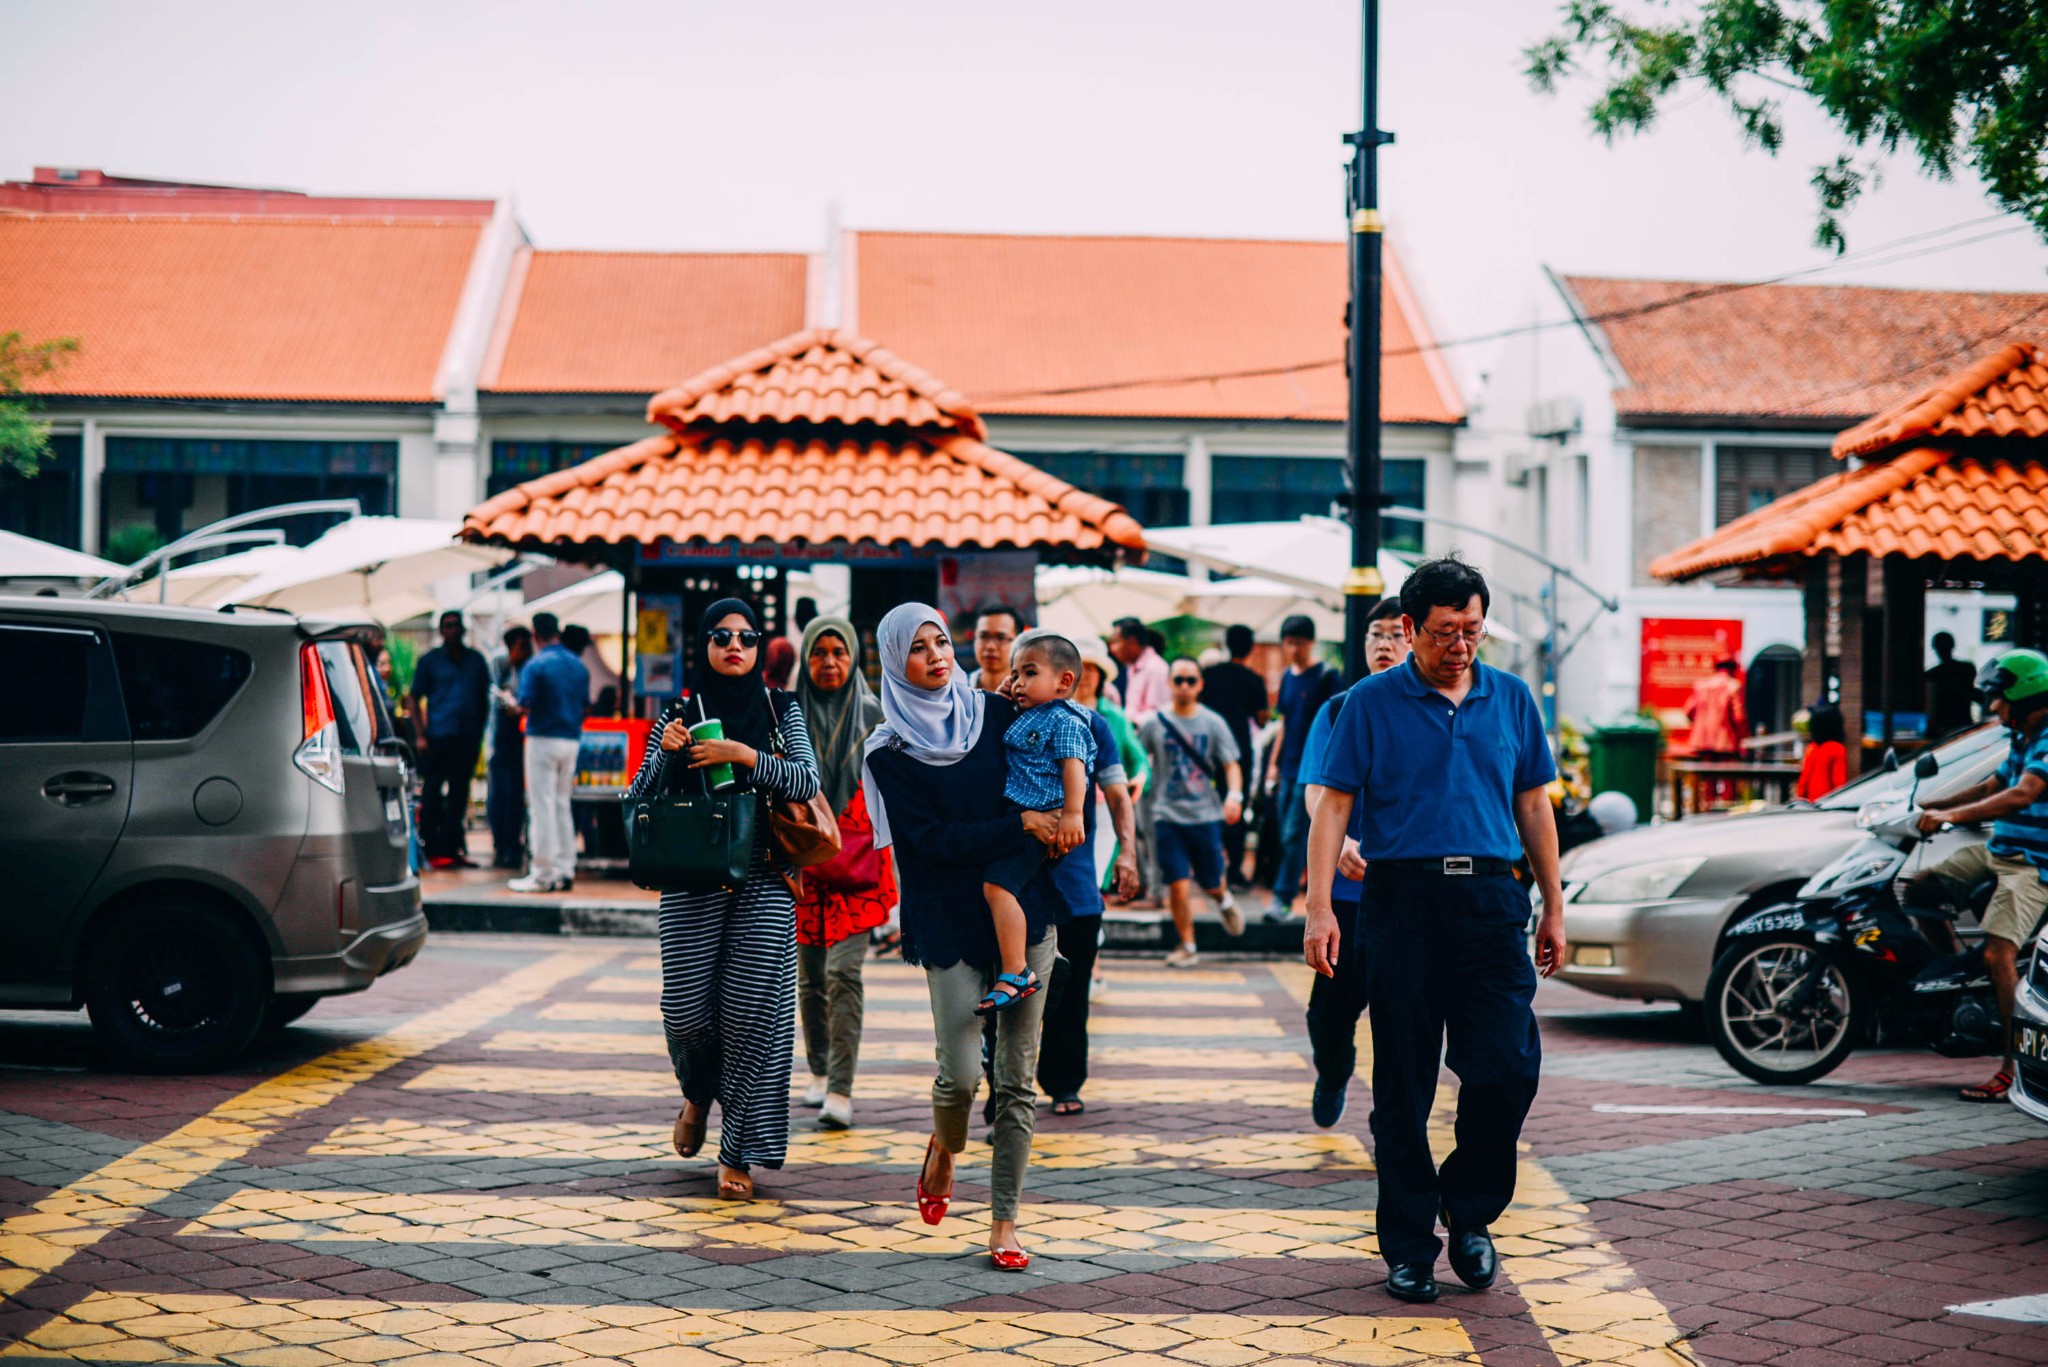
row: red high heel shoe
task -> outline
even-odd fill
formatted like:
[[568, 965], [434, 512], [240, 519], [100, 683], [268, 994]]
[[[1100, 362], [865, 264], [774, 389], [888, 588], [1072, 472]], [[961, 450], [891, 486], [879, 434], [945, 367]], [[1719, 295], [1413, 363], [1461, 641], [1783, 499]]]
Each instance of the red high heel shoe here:
[[1020, 1249], [999, 1248], [990, 1250], [991, 1263], [995, 1270], [1010, 1271], [1022, 1271], [1028, 1269], [1031, 1261], [1031, 1254]]
[[928, 1169], [929, 1159], [936, 1145], [936, 1135], [928, 1140], [924, 1163], [918, 1176], [916, 1191], [917, 1208], [922, 1219], [927, 1225], [936, 1226], [945, 1218], [952, 1194], [934, 1195], [928, 1192], [924, 1184], [924, 1173]]

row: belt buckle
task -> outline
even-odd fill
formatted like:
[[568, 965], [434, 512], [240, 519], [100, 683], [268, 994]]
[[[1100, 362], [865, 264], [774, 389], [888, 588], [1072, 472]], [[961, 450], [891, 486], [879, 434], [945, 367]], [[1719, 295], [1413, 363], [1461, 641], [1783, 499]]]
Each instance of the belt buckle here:
[[1443, 860], [1443, 873], [1447, 876], [1472, 876], [1474, 872], [1474, 858], [1467, 856], [1447, 857]]

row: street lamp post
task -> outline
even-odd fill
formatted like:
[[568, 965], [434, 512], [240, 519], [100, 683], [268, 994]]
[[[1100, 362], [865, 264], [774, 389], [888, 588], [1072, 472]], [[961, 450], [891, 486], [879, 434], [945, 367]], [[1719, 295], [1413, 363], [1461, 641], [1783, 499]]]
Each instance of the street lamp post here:
[[1377, 151], [1394, 137], [1377, 126], [1377, 40], [1378, 0], [1362, 0], [1362, 129], [1344, 140], [1354, 148], [1348, 179], [1350, 302], [1348, 352], [1349, 393], [1347, 438], [1352, 564], [1345, 580], [1345, 672], [1352, 680], [1365, 677], [1365, 631], [1367, 618], [1385, 591], [1378, 567], [1382, 510], [1381, 443], [1382, 222], [1378, 207]]

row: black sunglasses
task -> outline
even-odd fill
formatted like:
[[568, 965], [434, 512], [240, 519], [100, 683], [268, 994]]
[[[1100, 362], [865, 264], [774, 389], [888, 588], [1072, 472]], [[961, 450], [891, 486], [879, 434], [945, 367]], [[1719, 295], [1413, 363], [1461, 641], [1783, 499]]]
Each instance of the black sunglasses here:
[[749, 648], [758, 646], [764, 633], [756, 630], [743, 630], [739, 631], [723, 628], [713, 628], [709, 634], [709, 639], [715, 646], [726, 647], [737, 636], [742, 646]]
[[1170, 682], [1176, 686], [1185, 685], [1191, 686], [1201, 682], [1200, 676], [1185, 676], [1172, 676]]

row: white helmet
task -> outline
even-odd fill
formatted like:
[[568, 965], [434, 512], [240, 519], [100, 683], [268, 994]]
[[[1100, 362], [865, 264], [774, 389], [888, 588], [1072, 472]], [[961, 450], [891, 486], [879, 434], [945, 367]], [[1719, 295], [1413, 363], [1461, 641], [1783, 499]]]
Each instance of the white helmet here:
[[1587, 809], [1604, 834], [1611, 835], [1634, 828], [1638, 822], [1638, 810], [1632, 798], [1621, 791], [1610, 790], [1594, 795]]

